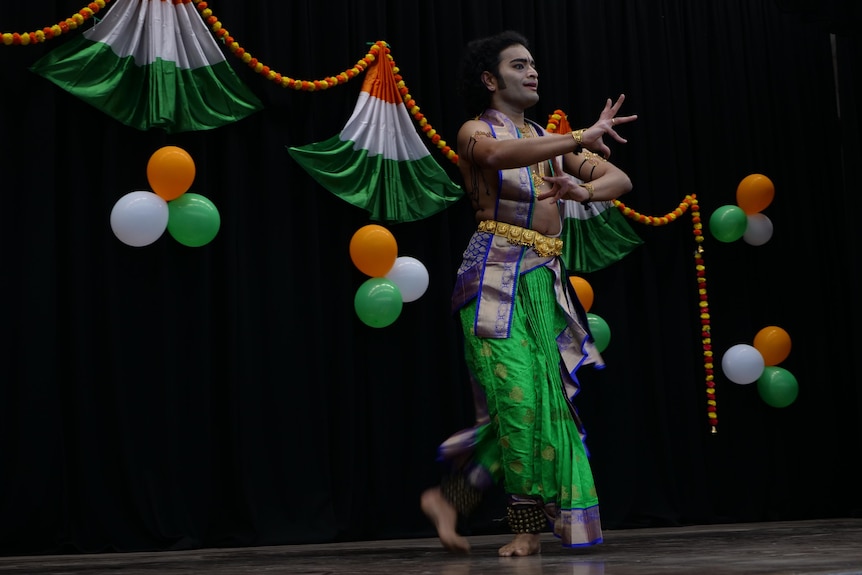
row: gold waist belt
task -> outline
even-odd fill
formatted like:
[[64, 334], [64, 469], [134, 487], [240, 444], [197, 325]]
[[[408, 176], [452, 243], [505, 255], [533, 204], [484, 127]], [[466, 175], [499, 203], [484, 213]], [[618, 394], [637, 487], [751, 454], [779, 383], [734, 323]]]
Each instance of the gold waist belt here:
[[564, 243], [562, 239], [545, 236], [533, 230], [514, 225], [493, 220], [486, 220], [479, 223], [478, 230], [505, 237], [510, 244], [532, 247], [537, 254], [542, 257], [561, 256]]

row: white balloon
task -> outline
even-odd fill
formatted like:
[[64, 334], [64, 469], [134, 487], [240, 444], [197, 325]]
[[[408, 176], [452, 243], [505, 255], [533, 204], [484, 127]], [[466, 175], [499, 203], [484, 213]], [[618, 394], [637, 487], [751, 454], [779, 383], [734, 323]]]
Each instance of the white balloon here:
[[743, 240], [748, 244], [756, 246], [762, 245], [767, 242], [771, 238], [773, 231], [773, 225], [770, 219], [762, 213], [755, 213], [747, 216], [747, 225], [746, 230], [743, 235]]
[[391, 281], [398, 287], [401, 292], [403, 301], [408, 302], [415, 301], [425, 293], [429, 283], [429, 275], [426, 268], [420, 261], [415, 258], [407, 256], [401, 256], [396, 258], [392, 268], [386, 275], [385, 278]]
[[116, 237], [125, 244], [135, 247], [145, 246], [153, 243], [161, 237], [167, 226], [169, 214], [169, 210], [167, 202], [155, 193], [148, 191], [134, 191], [123, 196], [116, 202], [111, 212], [110, 219], [111, 227]]
[[727, 378], [733, 382], [739, 384], [749, 384], [755, 381], [762, 375], [765, 365], [763, 356], [757, 349], [750, 345], [744, 344], [736, 344], [727, 350], [722, 358], [722, 369]]

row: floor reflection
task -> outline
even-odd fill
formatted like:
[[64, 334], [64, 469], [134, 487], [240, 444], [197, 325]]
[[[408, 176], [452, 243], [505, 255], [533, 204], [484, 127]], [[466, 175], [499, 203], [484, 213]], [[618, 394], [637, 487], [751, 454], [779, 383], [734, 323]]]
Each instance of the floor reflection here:
[[555, 558], [550, 559], [541, 555], [526, 557], [499, 557], [495, 559], [480, 558], [449, 561], [438, 571], [427, 571], [427, 573], [438, 573], [442, 575], [483, 575], [490, 573], [497, 575], [605, 575], [605, 563], [601, 561], [561, 561]]

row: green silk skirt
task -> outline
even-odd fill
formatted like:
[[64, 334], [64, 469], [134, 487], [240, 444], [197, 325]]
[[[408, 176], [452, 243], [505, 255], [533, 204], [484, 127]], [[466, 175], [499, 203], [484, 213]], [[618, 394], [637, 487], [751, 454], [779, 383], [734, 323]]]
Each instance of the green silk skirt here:
[[477, 338], [473, 333], [476, 299], [461, 309], [460, 319], [465, 336], [465, 358], [472, 377], [484, 393], [490, 422], [476, 430], [472, 461], [489, 472], [495, 481], [502, 481], [504, 490], [511, 495], [541, 499], [554, 525], [554, 531], [564, 545], [574, 547], [600, 543], [602, 538], [596, 490], [586, 451], [574, 417], [574, 409], [565, 392], [561, 372], [561, 361], [555, 338], [566, 328], [565, 315], [556, 302], [554, 288], [555, 275], [550, 269], [540, 267], [519, 277], [510, 338]]

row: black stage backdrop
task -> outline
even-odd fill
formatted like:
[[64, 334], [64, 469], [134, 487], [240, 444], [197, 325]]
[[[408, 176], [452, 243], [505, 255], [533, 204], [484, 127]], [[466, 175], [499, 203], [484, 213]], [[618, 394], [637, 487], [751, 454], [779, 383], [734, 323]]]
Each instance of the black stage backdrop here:
[[[321, 188], [290, 158], [285, 147], [324, 140], [340, 132], [353, 109], [362, 79], [321, 92], [296, 92], [270, 83], [228, 52], [228, 59], [266, 108], [243, 121], [216, 130], [172, 135], [129, 129], [28, 70], [33, 62], [75, 33], [33, 46], [0, 46], [0, 147], [2, 302], [0, 318], [0, 549], [4, 554], [182, 549], [428, 536], [433, 533], [418, 508], [419, 493], [439, 479], [435, 448], [449, 434], [471, 423], [472, 406], [448, 295], [473, 223], [465, 201], [421, 222], [390, 226], [400, 254], [418, 258], [429, 269], [430, 288], [387, 328], [370, 328], [357, 319], [352, 298], [365, 277], [352, 264], [347, 246], [355, 231], [370, 222], [364, 213]], [[623, 113], [638, 113], [639, 121], [620, 130], [631, 143], [613, 146], [613, 158], [635, 181], [625, 203], [644, 215], [665, 215], [692, 193], [701, 205], [719, 420], [715, 434], [708, 423], [692, 224], [688, 213], [665, 227], [631, 223], [645, 243], [617, 265], [584, 276], [596, 292], [592, 311], [606, 320], [612, 332], [605, 371], [584, 370], [578, 406], [585, 421], [606, 528], [860, 516], [862, 506], [857, 476], [862, 430], [858, 360], [860, 311], [853, 286], [860, 275], [858, 189], [860, 170], [860, 18], [857, 3], [739, 0], [386, 2], [386, 1], [211, 2], [212, 10], [237, 41], [263, 63], [292, 78], [314, 80], [351, 68], [375, 40], [386, 40], [413, 97], [433, 126], [451, 143], [464, 116], [454, 88], [458, 58], [467, 40], [511, 27], [529, 36], [540, 70], [542, 100], [530, 115], [543, 124], [554, 109], [563, 109], [577, 128], [593, 122], [607, 97], [627, 94]], [[108, 217], [118, 198], [132, 191], [149, 189], [145, 168], [150, 154], [163, 145], [184, 147], [198, 168], [192, 191], [210, 198], [221, 212], [220, 234], [207, 246], [189, 249], [166, 235], [152, 245], [133, 249], [113, 236]], [[720, 356], [735, 343], [749, 344], [765, 326], [781, 326], [792, 338], [792, 351], [781, 365], [798, 379], [799, 398], [784, 409], [766, 405], [753, 385], [734, 384], [721, 373]], [[775, 200], [764, 211], [775, 227], [769, 243], [717, 242], [705, 224], [716, 208], [735, 203], [737, 184], [756, 172], [775, 182]], [[2, 32], [40, 30], [80, 10], [83, 1], [3, 3]], [[472, 534], [499, 530], [500, 504], [492, 501], [465, 529]], [[455, 167], [429, 143], [433, 154], [457, 182]]]

